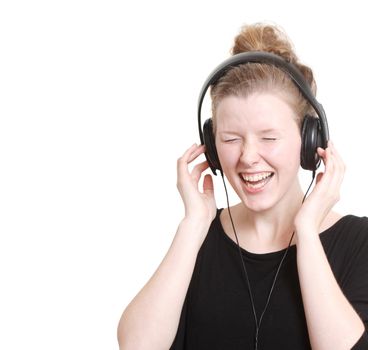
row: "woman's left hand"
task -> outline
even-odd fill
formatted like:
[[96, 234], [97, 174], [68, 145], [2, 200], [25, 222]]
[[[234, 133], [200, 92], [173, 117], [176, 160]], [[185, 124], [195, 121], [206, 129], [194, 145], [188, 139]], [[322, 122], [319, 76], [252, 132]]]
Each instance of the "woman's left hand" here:
[[316, 179], [316, 183], [312, 191], [303, 204], [296, 216], [294, 221], [296, 232], [298, 235], [305, 233], [314, 232], [318, 234], [320, 229], [321, 224], [335, 204], [340, 200], [340, 190], [344, 175], [345, 170], [345, 166], [339, 154], [331, 141], [329, 141], [327, 149], [318, 148], [317, 151], [325, 166], [325, 171], [317, 174]]

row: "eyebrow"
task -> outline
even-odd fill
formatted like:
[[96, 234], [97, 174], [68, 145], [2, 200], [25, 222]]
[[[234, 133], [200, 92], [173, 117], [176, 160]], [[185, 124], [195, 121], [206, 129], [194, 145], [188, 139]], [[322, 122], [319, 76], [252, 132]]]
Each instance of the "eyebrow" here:
[[[258, 130], [258, 134], [262, 134], [277, 133], [281, 133], [285, 130], [281, 129], [271, 128], [266, 128], [268, 129], [263, 129], [259, 131]], [[224, 130], [217, 133], [222, 134], [238, 134], [238, 131], [234, 130]]]
[[270, 128], [261, 130], [260, 129], [260, 133], [263, 134], [275, 132], [279, 132], [282, 130], [273, 128]]

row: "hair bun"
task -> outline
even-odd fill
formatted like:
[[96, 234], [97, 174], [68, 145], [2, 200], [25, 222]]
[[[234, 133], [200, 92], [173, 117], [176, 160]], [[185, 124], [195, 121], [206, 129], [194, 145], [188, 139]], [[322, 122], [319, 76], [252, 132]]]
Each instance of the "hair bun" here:
[[310, 68], [300, 63], [297, 56], [294, 51], [293, 44], [284, 31], [280, 28], [274, 25], [259, 23], [249, 25], [242, 26], [240, 33], [235, 38], [233, 48], [230, 50], [233, 55], [244, 52], [255, 51], [263, 51], [273, 53], [283, 58], [287, 61], [295, 65], [300, 71], [310, 86], [313, 92], [315, 93], [316, 87], [312, 71]]
[[289, 62], [293, 63], [297, 62], [297, 58], [294, 52], [292, 44], [285, 33], [279, 27], [258, 23], [256, 24], [243, 26], [239, 34], [235, 38], [232, 50], [232, 54], [236, 54], [251, 51], [264, 51], [273, 53], [279, 55]]

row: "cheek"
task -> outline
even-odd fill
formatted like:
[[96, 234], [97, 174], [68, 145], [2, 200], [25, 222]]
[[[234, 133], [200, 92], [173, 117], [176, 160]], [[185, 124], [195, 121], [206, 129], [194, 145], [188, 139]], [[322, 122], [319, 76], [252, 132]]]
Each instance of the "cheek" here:
[[223, 169], [229, 167], [227, 166], [233, 165], [237, 156], [236, 154], [236, 150], [232, 147], [230, 147], [234, 145], [232, 145], [220, 143], [216, 136], [215, 141], [215, 143], [216, 149], [221, 166]]
[[220, 162], [222, 167], [225, 168], [236, 165], [238, 161], [240, 156], [240, 152], [237, 151], [236, 147], [220, 146], [221, 147], [217, 147], [217, 151]]
[[285, 143], [269, 151], [269, 156], [274, 160], [276, 165], [287, 170], [292, 170], [299, 169], [300, 163], [300, 157], [301, 141], [296, 141], [292, 143]]

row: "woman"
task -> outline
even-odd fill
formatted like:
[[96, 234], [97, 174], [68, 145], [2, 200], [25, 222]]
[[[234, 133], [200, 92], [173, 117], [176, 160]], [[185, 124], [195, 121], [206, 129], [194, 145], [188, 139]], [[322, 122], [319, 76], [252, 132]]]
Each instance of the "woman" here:
[[[211, 86], [213, 136], [221, 170], [241, 200], [239, 204], [223, 210], [216, 210], [211, 174], [205, 175], [202, 192], [198, 188], [199, 180], [210, 164], [206, 161], [195, 165], [192, 171], [188, 170], [189, 165], [206, 151], [203, 145], [190, 147], [177, 162], [178, 188], [185, 206], [185, 215], [179, 226], [170, 249], [152, 278], [127, 307], [119, 323], [119, 341], [121, 349], [308, 349], [368, 349], [368, 337], [365, 329], [368, 317], [368, 220], [350, 215], [342, 216], [331, 210], [337, 201], [345, 166], [331, 141], [325, 149], [318, 147], [315, 151], [325, 164], [324, 173], [318, 173], [314, 189], [305, 200], [298, 178], [305, 115], [313, 113], [310, 105], [290, 76], [276, 66], [262, 63], [246, 63], [229, 69]], [[274, 26], [257, 24], [244, 27], [235, 40], [233, 54], [256, 51], [276, 54], [297, 68], [314, 93], [316, 89], [312, 71], [299, 62], [285, 34]]]

